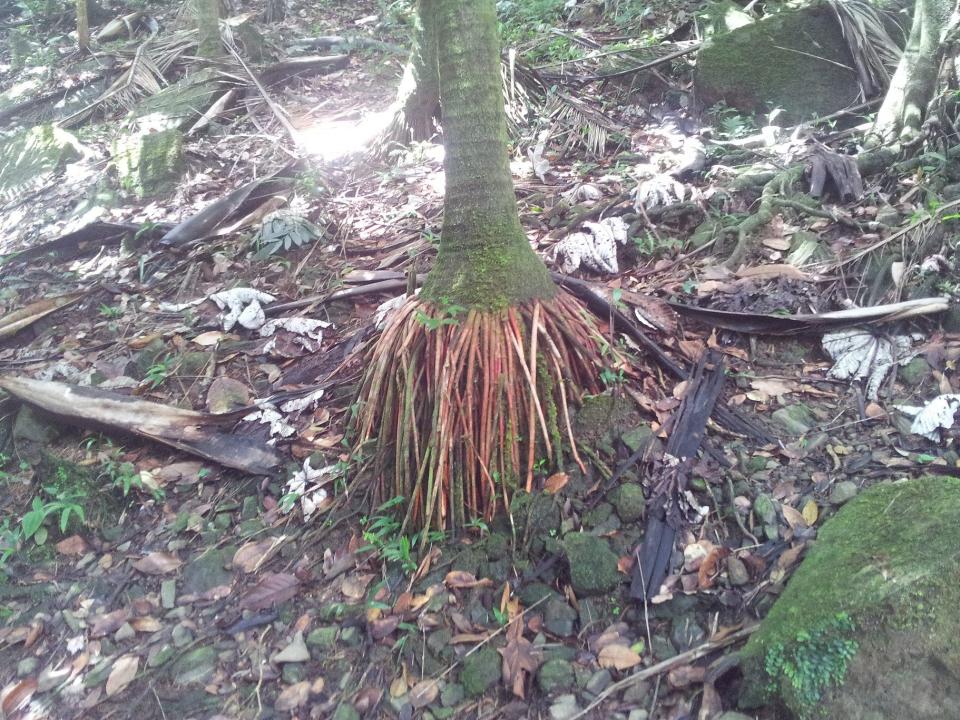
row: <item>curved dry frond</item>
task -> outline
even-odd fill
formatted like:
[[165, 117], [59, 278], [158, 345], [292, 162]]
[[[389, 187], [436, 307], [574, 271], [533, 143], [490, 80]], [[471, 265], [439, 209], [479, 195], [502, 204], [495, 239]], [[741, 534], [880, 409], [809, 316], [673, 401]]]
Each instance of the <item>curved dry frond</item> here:
[[892, 72], [899, 60], [901, 53], [900, 46], [887, 29], [895, 24], [892, 20], [884, 18], [885, 13], [864, 0], [828, 0], [830, 7], [834, 10], [852, 57], [857, 73], [863, 101], [882, 93], [889, 82]]

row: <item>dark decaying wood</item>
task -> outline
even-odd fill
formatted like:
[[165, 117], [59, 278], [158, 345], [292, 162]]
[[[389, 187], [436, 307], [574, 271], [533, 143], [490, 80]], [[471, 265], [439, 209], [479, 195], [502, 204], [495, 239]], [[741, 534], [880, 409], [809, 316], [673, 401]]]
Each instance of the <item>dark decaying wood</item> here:
[[683, 523], [681, 508], [682, 496], [687, 487], [689, 473], [696, 460], [696, 454], [702, 442], [708, 421], [715, 408], [724, 380], [723, 356], [713, 350], [703, 354], [690, 376], [686, 390], [669, 427], [669, 436], [663, 457], [655, 463], [651, 476], [653, 496], [648, 504], [649, 509], [644, 540], [631, 579], [630, 595], [636, 599], [649, 599], [656, 595], [668, 572], [670, 559], [678, 531]]

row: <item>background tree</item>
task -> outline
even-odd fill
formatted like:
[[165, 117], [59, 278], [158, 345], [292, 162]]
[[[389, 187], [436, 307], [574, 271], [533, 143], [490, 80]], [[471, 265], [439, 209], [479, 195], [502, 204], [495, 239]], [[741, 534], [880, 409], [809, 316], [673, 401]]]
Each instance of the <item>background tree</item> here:
[[89, 24], [89, 16], [87, 0], [76, 0], [77, 25], [78, 47], [81, 51], [86, 50], [89, 46], [90, 39]]
[[939, 70], [947, 49], [953, 44], [960, 16], [955, 0], [915, 0], [910, 34], [903, 52], [871, 131], [872, 141], [876, 144], [889, 144], [897, 141], [909, 142], [919, 136], [928, 106], [937, 92]]
[[446, 181], [443, 224], [437, 259], [419, 297], [411, 297], [396, 311], [370, 353], [359, 393], [360, 406], [356, 426], [359, 447], [375, 439], [377, 492], [381, 500], [402, 494], [409, 501], [406, 524], [457, 528], [473, 517], [491, 517], [520, 486], [532, 487], [534, 463], [541, 458], [560, 466], [564, 444], [578, 461], [568, 415], [568, 403], [577, 401], [584, 390], [596, 393], [603, 341], [581, 305], [554, 284], [545, 265], [532, 249], [519, 222], [507, 151], [506, 123], [499, 71], [499, 45], [494, 0], [421, 0], [420, 15], [436, 22]]
[[198, 44], [198, 52], [200, 56], [211, 59], [220, 57], [224, 51], [219, 25], [221, 0], [194, 0], [197, 14], [197, 25], [199, 33]]

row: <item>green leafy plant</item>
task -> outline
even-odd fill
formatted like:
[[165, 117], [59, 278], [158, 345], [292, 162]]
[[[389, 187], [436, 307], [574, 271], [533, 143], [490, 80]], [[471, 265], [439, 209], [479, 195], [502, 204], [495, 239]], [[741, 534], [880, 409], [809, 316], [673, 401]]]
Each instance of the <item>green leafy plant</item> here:
[[466, 311], [466, 308], [452, 303], [446, 298], [442, 297], [436, 315], [431, 316], [419, 310], [416, 314], [417, 319], [427, 330], [434, 331], [445, 325], [454, 325], [460, 322], [458, 316]]
[[99, 314], [103, 317], [110, 319], [114, 319], [123, 316], [123, 310], [117, 306], [109, 306], [105, 304], [101, 304], [99, 307]]
[[800, 708], [812, 709], [820, 699], [823, 692], [830, 687], [842, 684], [849, 662], [858, 650], [858, 643], [849, 637], [856, 627], [847, 613], [838, 613], [832, 621], [820, 629], [799, 632], [789, 644], [778, 643], [769, 648], [765, 658], [764, 669], [770, 680], [770, 690], [775, 691], [778, 687], [793, 697]]
[[419, 565], [414, 552], [416, 548], [443, 541], [446, 537], [444, 532], [423, 530], [408, 537], [399, 533], [403, 524], [388, 512], [405, 502], [401, 495], [387, 501], [377, 508], [377, 514], [371, 517], [362, 517], [360, 521], [364, 529], [362, 536], [366, 544], [358, 551], [375, 551], [385, 562], [397, 564], [406, 572], [414, 572]]
[[66, 533], [71, 517], [77, 517], [82, 523], [85, 519], [85, 512], [81, 502], [83, 496], [76, 492], [64, 491], [52, 486], [44, 487], [44, 492], [53, 499], [45, 501], [40, 495], [33, 498], [30, 510], [21, 518], [21, 526], [24, 540], [34, 539], [37, 545], [41, 545], [46, 541], [47, 533], [44, 526], [48, 518], [53, 516], [59, 518], [58, 526], [61, 534]]
[[147, 370], [145, 374], [144, 380], [150, 385], [151, 389], [157, 389], [174, 373], [178, 365], [176, 358], [168, 354], [167, 356], [150, 366]]

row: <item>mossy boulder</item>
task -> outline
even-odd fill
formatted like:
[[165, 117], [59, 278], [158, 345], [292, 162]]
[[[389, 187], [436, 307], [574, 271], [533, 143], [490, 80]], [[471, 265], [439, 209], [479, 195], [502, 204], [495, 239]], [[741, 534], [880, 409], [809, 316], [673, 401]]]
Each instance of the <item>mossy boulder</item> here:
[[501, 676], [501, 656], [493, 647], [487, 646], [482, 648], [465, 659], [460, 675], [460, 683], [468, 696], [477, 696], [482, 694], [499, 680]]
[[720, 102], [747, 113], [762, 113], [779, 107], [785, 111], [784, 122], [795, 122], [832, 113], [855, 103], [860, 92], [852, 58], [833, 9], [819, 4], [800, 9], [778, 12], [759, 21], [713, 37], [699, 53], [695, 78], [697, 100], [706, 107]]
[[608, 497], [620, 519], [625, 522], [634, 522], [640, 519], [645, 512], [646, 500], [642, 487], [637, 484], [630, 483], [619, 486]]
[[824, 525], [815, 544], [741, 655], [746, 684], [739, 703], [746, 709], [769, 704], [783, 709], [785, 717], [866, 720], [905, 718], [928, 720], [954, 716], [960, 704], [960, 649], [955, 640], [960, 630], [960, 503], [960, 478], [932, 477], [875, 486], [857, 496]]
[[585, 596], [602, 594], [612, 591], [619, 585], [621, 578], [618, 568], [618, 557], [612, 552], [604, 539], [583, 533], [571, 533], [564, 537], [563, 546], [570, 569], [571, 586], [578, 595]]
[[173, 128], [157, 132], [143, 132], [127, 135], [117, 140], [114, 146], [114, 164], [117, 170], [121, 188], [141, 199], [160, 195], [171, 190], [178, 184], [185, 167], [183, 140], [183, 135], [179, 130]]
[[130, 125], [136, 133], [147, 132], [159, 132], [170, 129], [186, 130], [196, 122], [226, 89], [217, 72], [211, 69], [203, 69], [168, 86], [161, 91], [145, 99], [131, 112]]

